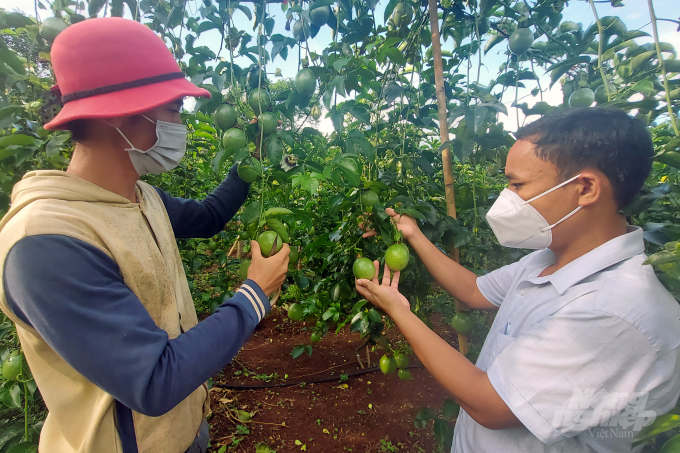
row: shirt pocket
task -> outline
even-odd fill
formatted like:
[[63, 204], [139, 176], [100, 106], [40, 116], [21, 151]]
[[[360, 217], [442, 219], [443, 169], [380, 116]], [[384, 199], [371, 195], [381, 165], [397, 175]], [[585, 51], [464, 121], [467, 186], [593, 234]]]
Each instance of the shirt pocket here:
[[504, 333], [505, 327], [504, 327], [497, 333], [493, 353], [494, 358], [501, 354], [506, 348], [516, 340], [516, 338], [511, 336]]

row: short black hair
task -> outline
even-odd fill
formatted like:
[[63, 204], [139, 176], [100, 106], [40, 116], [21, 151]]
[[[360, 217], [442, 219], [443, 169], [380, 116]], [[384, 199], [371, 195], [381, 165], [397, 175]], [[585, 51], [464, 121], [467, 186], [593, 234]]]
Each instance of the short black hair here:
[[614, 198], [620, 209], [626, 206], [639, 191], [650, 173], [654, 151], [651, 136], [644, 123], [621, 110], [597, 108], [566, 109], [544, 116], [519, 130], [514, 136], [519, 140], [526, 140], [534, 144], [537, 156], [554, 164], [564, 180], [576, 175], [582, 170], [589, 167], [597, 169], [606, 175], [612, 185]]

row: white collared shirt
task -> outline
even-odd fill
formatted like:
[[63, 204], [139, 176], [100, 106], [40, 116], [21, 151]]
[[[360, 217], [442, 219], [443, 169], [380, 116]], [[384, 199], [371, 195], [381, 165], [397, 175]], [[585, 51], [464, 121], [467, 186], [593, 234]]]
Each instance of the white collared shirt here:
[[[489, 430], [477, 423], [462, 408], [456, 424], [452, 453], [627, 452], [640, 429], [673, 408], [680, 394], [680, 306], [658, 281], [651, 266], [641, 264], [645, 259], [642, 229], [629, 226], [628, 233], [613, 239], [570, 263], [551, 275], [539, 277], [542, 270], [554, 262], [554, 254], [548, 249], [532, 253], [519, 261], [478, 278], [477, 285], [483, 295], [499, 309], [475, 366], [487, 373], [494, 388], [522, 423], [523, 427], [501, 430]], [[642, 446], [631, 451], [640, 452]]]

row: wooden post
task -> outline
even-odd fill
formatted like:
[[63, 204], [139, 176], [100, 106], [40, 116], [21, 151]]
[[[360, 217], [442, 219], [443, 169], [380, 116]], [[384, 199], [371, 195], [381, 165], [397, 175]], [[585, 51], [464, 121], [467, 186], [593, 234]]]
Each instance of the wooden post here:
[[[428, 0], [431, 29], [435, 80], [438, 109], [438, 115], [440, 127], [440, 141], [443, 143], [449, 140], [447, 102], [444, 87], [443, 64], [438, 20], [439, 19], [436, 0]], [[447, 206], [447, 214], [455, 219], [457, 218], [455, 200], [454, 183], [450, 147], [446, 147], [442, 152], [443, 170], [444, 176], [445, 194]], [[459, 346], [459, 350], [463, 355], [468, 352], [468, 342], [466, 334], [458, 333]], [[454, 247], [451, 251], [451, 256], [454, 261], [460, 262], [459, 249]], [[455, 306], [456, 312], [463, 311], [466, 307], [459, 301], [455, 299]]]

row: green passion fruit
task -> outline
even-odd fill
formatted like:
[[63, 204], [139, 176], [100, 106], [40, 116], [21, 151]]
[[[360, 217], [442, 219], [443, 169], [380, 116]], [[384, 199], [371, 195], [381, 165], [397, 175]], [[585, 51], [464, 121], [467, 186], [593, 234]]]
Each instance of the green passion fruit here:
[[50, 42], [53, 42], [59, 34], [65, 30], [69, 25], [63, 20], [59, 18], [55, 17], [46, 18], [42, 23], [41, 31], [43, 36]]
[[243, 259], [245, 260], [242, 260], [239, 268], [239, 276], [242, 280], [246, 280], [247, 278], [247, 273], [249, 268], [251, 264], [251, 260], [247, 259]]
[[392, 22], [396, 28], [406, 27], [411, 21], [413, 17], [413, 9], [411, 5], [407, 3], [399, 2], [395, 7], [391, 16]]
[[244, 158], [238, 165], [237, 168], [237, 173], [241, 180], [249, 184], [253, 183], [259, 178], [262, 173], [260, 163], [256, 159], [251, 156]]
[[298, 262], [299, 258], [299, 252], [297, 247], [291, 247], [289, 255], [289, 267], [293, 267]]
[[398, 368], [407, 368], [409, 365], [409, 359], [407, 354], [403, 353], [398, 353], [394, 355], [394, 358], [396, 362]]
[[509, 47], [510, 51], [514, 54], [521, 54], [525, 52], [530, 48], [534, 41], [534, 35], [532, 31], [528, 28], [519, 28], [510, 35], [509, 41]]
[[595, 95], [593, 91], [589, 88], [579, 88], [572, 93], [569, 98], [569, 106], [573, 108], [583, 108], [590, 107], [595, 100]]
[[375, 265], [369, 258], [361, 257], [354, 261], [353, 268], [353, 273], [356, 279], [366, 279], [371, 280], [375, 275]]
[[408, 247], [404, 244], [394, 244], [387, 249], [385, 256], [385, 261], [391, 270], [396, 271], [400, 271], [405, 269], [409, 262], [409, 251]]
[[297, 73], [295, 77], [294, 82], [295, 89], [301, 96], [305, 97], [309, 97], [313, 95], [316, 89], [316, 77], [313, 71], [308, 68], [304, 68]]
[[259, 115], [258, 123], [262, 129], [264, 134], [268, 135], [276, 131], [278, 127], [278, 120], [275, 114], [271, 112], [264, 112]]
[[17, 353], [13, 354], [15, 355], [11, 355], [6, 358], [2, 365], [2, 373], [6, 380], [11, 381], [17, 381], [22, 371], [22, 357]]
[[322, 337], [322, 335], [318, 332], [313, 332], [311, 335], [311, 341], [312, 343], [316, 343], [320, 341]]
[[413, 380], [410, 370], [406, 369], [399, 369], [398, 372], [398, 377], [402, 380]]
[[271, 104], [271, 98], [269, 93], [266, 89], [262, 88], [255, 88], [250, 94], [248, 101], [249, 105], [253, 110], [258, 115], [267, 110], [268, 110]]
[[330, 17], [331, 11], [329, 6], [321, 6], [323, 7], [314, 8], [309, 11], [309, 15], [311, 23], [319, 27], [326, 25]]
[[301, 20], [299, 20], [294, 23], [293, 28], [293, 35], [297, 40], [301, 42], [306, 40], [307, 38], [311, 37], [311, 29], [309, 25]]
[[[601, 85], [594, 91], [595, 101], [599, 104], [608, 102], [607, 90], [606, 90], [604, 85]], [[615, 95], [617, 92], [616, 86], [612, 83], [608, 83], [607, 86], [610, 95]]]
[[394, 358], [390, 357], [385, 354], [380, 358], [379, 365], [380, 369], [384, 374], [388, 375], [395, 372], [397, 369], [397, 364]]
[[292, 303], [288, 309], [288, 314], [287, 312], [289, 319], [290, 319], [294, 321], [301, 321], [304, 316], [304, 309], [301, 304], [297, 303]]
[[235, 150], [240, 149], [246, 146], [247, 140], [245, 133], [241, 129], [235, 128], [229, 128], [224, 134], [222, 140], [223, 145], [225, 149], [231, 150]]
[[235, 108], [229, 104], [223, 104], [217, 108], [213, 116], [214, 123], [219, 129], [226, 130], [232, 128], [236, 125], [238, 116], [237, 112]]
[[271, 230], [267, 230], [259, 235], [257, 241], [260, 246], [261, 252], [264, 257], [269, 257], [274, 254], [280, 251], [282, 247], [283, 243], [282, 239], [276, 232]]
[[377, 194], [373, 191], [371, 190], [367, 190], [361, 194], [361, 203], [365, 206], [372, 206], [379, 202], [379, 198]]
[[473, 327], [473, 322], [470, 316], [466, 313], [457, 313], [453, 316], [451, 321], [451, 325], [454, 329], [460, 333], [467, 333], [471, 331]]

